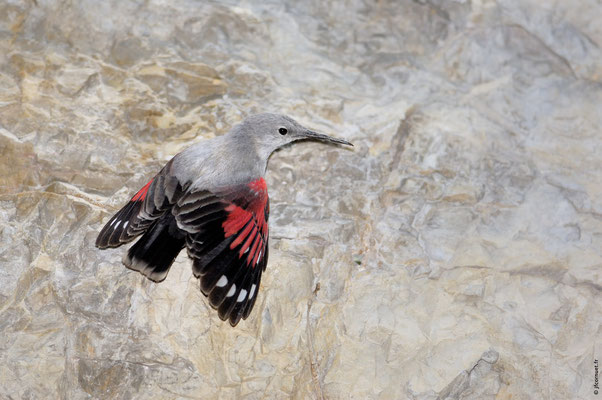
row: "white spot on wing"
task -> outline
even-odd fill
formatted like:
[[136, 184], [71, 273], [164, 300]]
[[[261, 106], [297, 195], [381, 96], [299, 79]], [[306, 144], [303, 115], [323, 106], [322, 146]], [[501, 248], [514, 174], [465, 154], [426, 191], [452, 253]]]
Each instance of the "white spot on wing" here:
[[256, 288], [256, 284], [253, 284], [250, 290], [249, 297], [249, 298], [253, 298], [253, 297], [255, 293]]
[[237, 285], [233, 284], [226, 296], [226, 297], [230, 297], [233, 296], [236, 290], [236, 286]]
[[114, 228], [115, 230], [118, 229], [119, 226], [121, 222], [120, 220], [119, 223], [118, 221]]
[[217, 287], [224, 287], [228, 282], [228, 280], [225, 275], [222, 275], [221, 277], [216, 284]]
[[115, 217], [110, 224], [109, 226], [113, 226], [113, 225], [117, 220]]
[[259, 254], [257, 258], [256, 265], [260, 262], [261, 258], [261, 251], [260, 249]]
[[124, 230], [126, 228], [129, 222], [130, 221], [126, 221], [123, 226]]
[[246, 298], [247, 292], [244, 288], [240, 293], [237, 299], [237, 302], [242, 302]]

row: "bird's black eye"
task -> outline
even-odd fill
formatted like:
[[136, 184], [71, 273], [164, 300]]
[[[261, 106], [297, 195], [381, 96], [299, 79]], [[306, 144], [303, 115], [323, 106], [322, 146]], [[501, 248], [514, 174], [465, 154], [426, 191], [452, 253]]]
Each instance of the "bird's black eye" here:
[[280, 130], [278, 130], [281, 135], [285, 135], [289, 132], [288, 131], [286, 128], [282, 127], [280, 128], [278, 129]]

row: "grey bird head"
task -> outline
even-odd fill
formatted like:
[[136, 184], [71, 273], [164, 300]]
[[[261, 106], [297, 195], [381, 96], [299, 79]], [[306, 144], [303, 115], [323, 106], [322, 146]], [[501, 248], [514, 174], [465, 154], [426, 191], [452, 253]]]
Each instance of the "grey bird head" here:
[[300, 140], [316, 140], [326, 142], [354, 146], [350, 142], [318, 133], [310, 129], [304, 127], [290, 117], [284, 115], [264, 113], [250, 116], [234, 129], [232, 133], [236, 135], [241, 135], [251, 140], [260, 156], [267, 158], [275, 150], [289, 143]]

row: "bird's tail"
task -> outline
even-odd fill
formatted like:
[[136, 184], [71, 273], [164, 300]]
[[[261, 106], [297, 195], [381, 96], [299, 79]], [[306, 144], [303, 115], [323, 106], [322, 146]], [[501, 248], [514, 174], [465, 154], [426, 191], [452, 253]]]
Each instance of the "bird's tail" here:
[[124, 257], [123, 262], [125, 266], [133, 270], [140, 272], [151, 280], [157, 282], [163, 281], [175, 259], [185, 244], [185, 236], [178, 230], [175, 219], [172, 214], [168, 212], [154, 223], [136, 243], [132, 246]]

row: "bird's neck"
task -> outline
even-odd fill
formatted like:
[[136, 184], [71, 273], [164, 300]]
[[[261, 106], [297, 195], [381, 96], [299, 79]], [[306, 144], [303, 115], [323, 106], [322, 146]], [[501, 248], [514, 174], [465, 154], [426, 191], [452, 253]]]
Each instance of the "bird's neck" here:
[[267, 164], [270, 153], [262, 152], [262, 147], [257, 145], [252, 139], [245, 135], [227, 135], [225, 147], [232, 150], [228, 153], [231, 154], [230, 161], [232, 165], [232, 169], [242, 176], [253, 178], [259, 178], [264, 176], [267, 168]]

